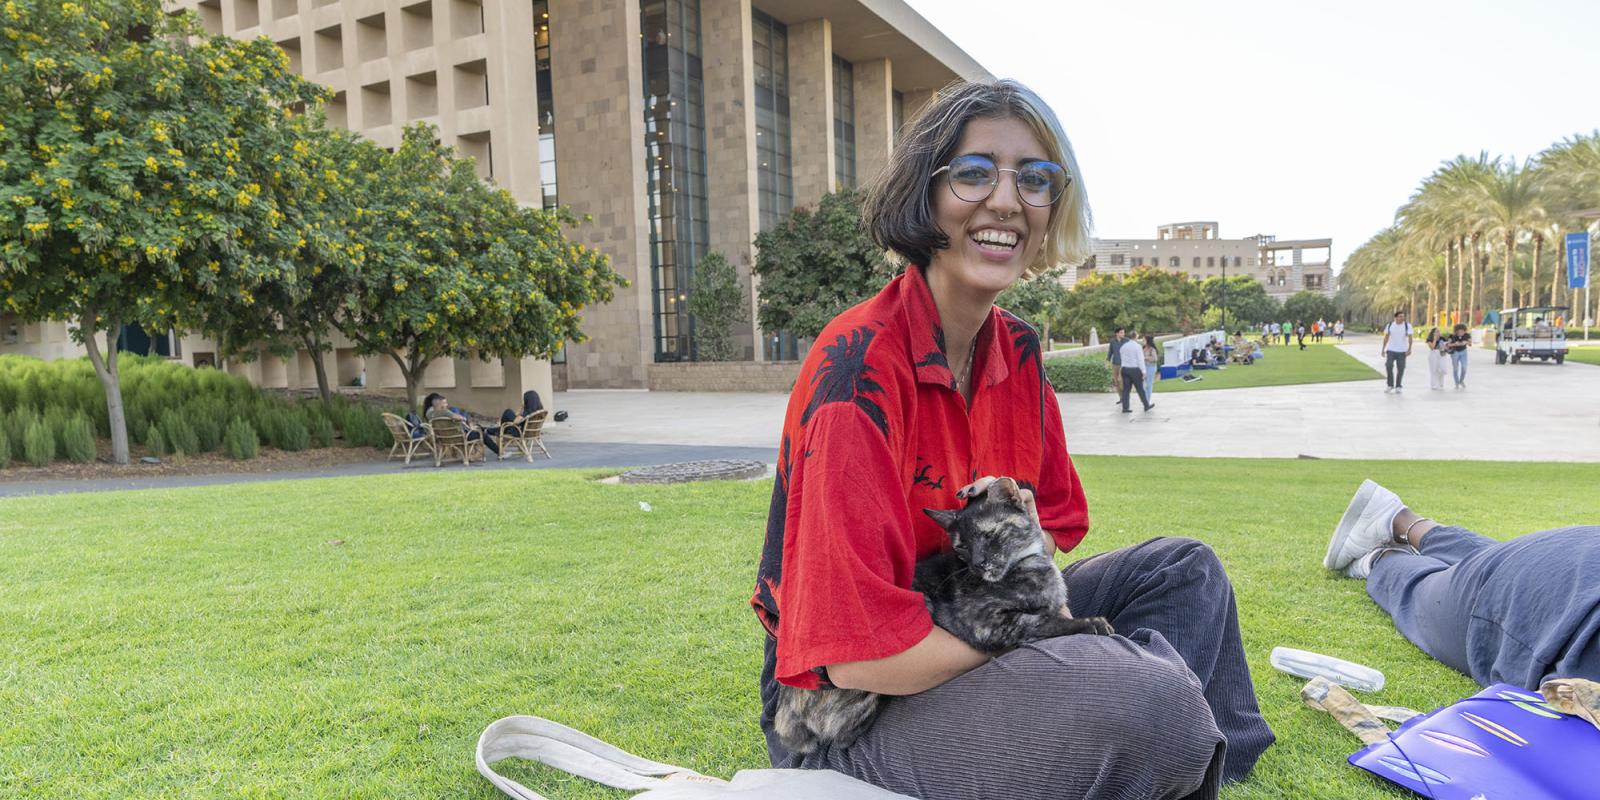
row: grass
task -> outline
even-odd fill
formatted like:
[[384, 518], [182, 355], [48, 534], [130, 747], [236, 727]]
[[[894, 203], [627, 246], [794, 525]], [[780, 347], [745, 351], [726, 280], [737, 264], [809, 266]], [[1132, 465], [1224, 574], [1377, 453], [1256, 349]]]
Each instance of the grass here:
[[[0, 796], [496, 798], [473, 768], [471, 750], [482, 727], [505, 714], [533, 713], [575, 726], [641, 755], [724, 776], [765, 761], [756, 719], [760, 631], [747, 606], [770, 490], [769, 481], [653, 487], [596, 484], [593, 472], [461, 471], [0, 500], [0, 786]], [[1249, 658], [1265, 714], [1279, 736], [1249, 781], [1225, 790], [1225, 799], [1405, 797], [1342, 761], [1359, 743], [1328, 717], [1300, 706], [1297, 679], [1270, 671], [1266, 655], [1275, 644], [1301, 647], [1361, 661], [1386, 672], [1390, 686], [1371, 701], [1428, 710], [1476, 691], [1469, 680], [1432, 661], [1403, 639], [1355, 581], [1332, 578], [1319, 567], [1327, 533], [1362, 476], [1383, 481], [1422, 511], [1501, 537], [1600, 518], [1600, 495], [1565, 488], [1600, 483], [1600, 465], [1246, 460], [1089, 457], [1078, 460], [1097, 523], [1078, 555], [1124, 546], [1157, 535], [1195, 536], [1215, 546], [1234, 579]], [[622, 798], [523, 764], [504, 770], [555, 798]]]
[[1316, 344], [1308, 342], [1306, 350], [1300, 351], [1296, 345], [1270, 347], [1264, 351], [1265, 357], [1248, 366], [1231, 365], [1224, 369], [1194, 371], [1202, 380], [1191, 382], [1173, 379], [1161, 380], [1156, 383], [1156, 392], [1175, 392], [1250, 387], [1338, 382], [1381, 378], [1380, 373], [1340, 350], [1331, 342]]
[[1574, 347], [1569, 349], [1565, 360], [1594, 365], [1600, 365], [1600, 347]]

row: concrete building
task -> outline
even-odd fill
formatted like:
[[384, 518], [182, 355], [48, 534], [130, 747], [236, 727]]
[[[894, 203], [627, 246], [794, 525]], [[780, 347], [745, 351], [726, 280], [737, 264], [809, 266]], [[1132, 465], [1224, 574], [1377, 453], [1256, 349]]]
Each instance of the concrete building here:
[[1282, 300], [1302, 290], [1314, 290], [1332, 297], [1335, 287], [1331, 269], [1331, 239], [1289, 240], [1280, 241], [1274, 236], [1261, 234], [1240, 239], [1220, 238], [1218, 222], [1173, 223], [1159, 226], [1155, 239], [1094, 239], [1091, 259], [1075, 269], [1068, 270], [1062, 282], [1069, 288], [1092, 273], [1125, 274], [1138, 267], [1156, 267], [1184, 272], [1196, 280], [1223, 275], [1250, 275], [1261, 282], [1270, 296]]
[[[405, 125], [422, 120], [438, 126], [443, 141], [476, 159], [479, 172], [527, 204], [565, 205], [593, 220], [572, 232], [577, 241], [601, 249], [630, 284], [611, 303], [585, 310], [582, 327], [591, 341], [572, 345], [550, 365], [530, 358], [513, 364], [441, 361], [428, 371], [426, 388], [451, 388], [453, 401], [481, 394], [490, 407], [526, 388], [636, 388], [704, 385], [687, 300], [697, 260], [716, 250], [736, 266], [753, 309], [759, 288], [751, 278], [752, 238], [798, 206], [811, 205], [836, 188], [864, 183], [886, 162], [897, 129], [942, 86], [958, 78], [990, 78], [983, 68], [901, 0], [387, 0], [174, 0], [172, 6], [195, 11], [207, 30], [241, 38], [268, 37], [284, 48], [294, 69], [335, 91], [328, 117], [388, 147], [396, 144]], [[0, 352], [76, 356], [61, 323], [23, 324], [0, 317]], [[768, 362], [799, 358], [798, 342], [781, 332], [759, 331], [753, 319], [740, 335], [747, 363], [714, 369], [770, 372]], [[308, 358], [264, 358], [225, 366], [270, 387], [305, 387], [313, 376]], [[346, 386], [361, 373], [378, 386], [403, 385], [392, 362], [354, 356], [349, 342], [335, 341], [334, 380]], [[216, 361], [215, 347], [200, 338], [157, 336], [158, 350], [189, 363]]]

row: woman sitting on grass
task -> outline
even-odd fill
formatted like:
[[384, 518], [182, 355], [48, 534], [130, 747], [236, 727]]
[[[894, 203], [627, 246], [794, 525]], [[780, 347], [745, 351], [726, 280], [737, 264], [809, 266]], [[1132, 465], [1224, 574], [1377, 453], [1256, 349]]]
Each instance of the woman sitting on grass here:
[[[981, 492], [997, 474], [1017, 479], [1042, 531], [1041, 554], [1072, 549], [1089, 531], [1087, 503], [1067, 448], [1058, 404], [1044, 377], [1037, 334], [1021, 319], [992, 305], [1003, 289], [1054, 264], [1080, 262], [1089, 252], [1089, 210], [1070, 145], [1053, 113], [1033, 92], [1013, 81], [952, 84], [909, 124], [865, 206], [864, 221], [878, 243], [902, 255], [910, 265], [875, 297], [839, 315], [820, 333], [794, 386], [779, 443], [779, 463], [752, 605], [766, 630], [761, 722], [775, 767], [830, 768], [924, 800], [952, 798], [1215, 798], [1218, 782], [1242, 779], [1274, 738], [1259, 712], [1244, 655], [1231, 586], [1215, 554], [1198, 540], [1163, 538], [1077, 561], [1064, 570], [1072, 615], [1107, 617], [1120, 635], [1048, 638], [1005, 653], [979, 652], [932, 623], [922, 595], [910, 589], [915, 562], [950, 548], [949, 536], [921, 510], [953, 508], [963, 485]], [[778, 683], [820, 692], [849, 687], [890, 696], [867, 732], [847, 747], [823, 746], [805, 755], [785, 751], [773, 728]]]

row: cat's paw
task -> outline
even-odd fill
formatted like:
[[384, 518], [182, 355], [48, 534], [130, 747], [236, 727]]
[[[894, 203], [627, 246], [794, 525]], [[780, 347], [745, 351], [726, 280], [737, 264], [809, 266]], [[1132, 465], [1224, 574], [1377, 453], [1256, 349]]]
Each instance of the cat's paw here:
[[1083, 632], [1095, 635], [1107, 636], [1114, 635], [1115, 632], [1113, 627], [1104, 617], [1090, 617], [1084, 619], [1083, 622], [1087, 623], [1087, 629]]

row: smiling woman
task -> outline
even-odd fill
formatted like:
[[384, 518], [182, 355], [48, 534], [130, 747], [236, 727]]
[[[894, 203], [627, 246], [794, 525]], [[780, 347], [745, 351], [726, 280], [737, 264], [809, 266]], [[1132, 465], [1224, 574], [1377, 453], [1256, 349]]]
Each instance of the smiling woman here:
[[[1214, 798], [1220, 781], [1242, 778], [1273, 739], [1254, 702], [1229, 581], [1209, 547], [1191, 539], [1159, 539], [1076, 562], [1063, 571], [1074, 617], [1107, 617], [1124, 636], [1075, 635], [1033, 642], [1003, 655], [983, 652], [932, 622], [921, 594], [910, 588], [916, 561], [950, 549], [949, 537], [922, 509], [948, 509], [985, 492], [991, 475], [1015, 480], [1047, 554], [1073, 549], [1088, 533], [1087, 504], [1066, 445], [1060, 411], [1042, 371], [1038, 336], [1025, 322], [993, 305], [1000, 292], [1027, 275], [1087, 256], [1090, 214], [1074, 156], [1054, 114], [1032, 91], [1012, 81], [952, 84], [909, 124], [866, 206], [864, 222], [877, 242], [910, 264], [874, 298], [837, 316], [821, 333], [794, 386], [781, 436], [779, 461], [752, 605], [766, 629], [762, 724], [775, 767], [831, 768], [924, 800], [1003, 797]], [[775, 731], [781, 686], [831, 695], [814, 699], [837, 718], [808, 721], [829, 735], [786, 748]], [[860, 730], [859, 691], [885, 696], [871, 725], [849, 742], [831, 731]]]

